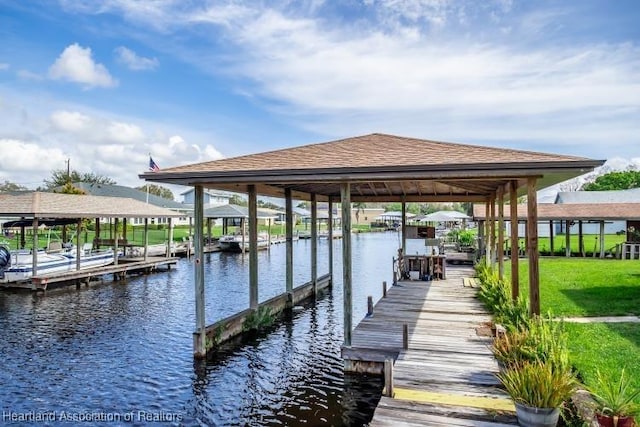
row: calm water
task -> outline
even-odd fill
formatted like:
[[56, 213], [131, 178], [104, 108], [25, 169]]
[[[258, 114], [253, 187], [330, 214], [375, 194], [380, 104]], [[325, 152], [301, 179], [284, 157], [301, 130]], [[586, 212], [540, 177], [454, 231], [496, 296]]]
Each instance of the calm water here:
[[[337, 239], [334, 243], [334, 288], [305, 309], [271, 327], [267, 332], [224, 349], [202, 362], [194, 362], [192, 355], [192, 334], [194, 327], [194, 297], [192, 260], [183, 260], [170, 272], [130, 279], [127, 283], [105, 283], [82, 289], [65, 289], [38, 295], [22, 292], [0, 292], [0, 404], [4, 423], [23, 414], [56, 417], [45, 424], [57, 425], [66, 420], [94, 420], [82, 425], [105, 425], [102, 419], [114, 420], [113, 425], [145, 425], [157, 420], [156, 425], [361, 425], [370, 420], [383, 385], [378, 377], [344, 376], [340, 354], [343, 332], [341, 242]], [[399, 241], [395, 233], [353, 235], [354, 325], [365, 315], [367, 294], [379, 300], [382, 280], [391, 281], [391, 260]], [[206, 256], [205, 268], [207, 324], [248, 307], [248, 255], [215, 253]], [[285, 245], [274, 245], [271, 250], [259, 253], [260, 301], [283, 292], [285, 285]], [[310, 280], [310, 241], [303, 240], [294, 244], [294, 269], [296, 286]], [[321, 240], [318, 247], [319, 275], [328, 272], [328, 241]], [[15, 425], [25, 425], [30, 423], [19, 421]]]

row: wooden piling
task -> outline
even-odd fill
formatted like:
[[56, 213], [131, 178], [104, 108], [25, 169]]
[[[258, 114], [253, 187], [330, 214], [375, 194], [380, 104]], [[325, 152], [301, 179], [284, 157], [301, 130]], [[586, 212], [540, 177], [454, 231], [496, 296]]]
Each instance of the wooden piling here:
[[311, 280], [314, 285], [314, 294], [317, 290], [317, 244], [318, 234], [317, 229], [318, 225], [317, 210], [317, 199], [315, 194], [311, 194], [311, 261]]
[[388, 397], [394, 397], [393, 382], [393, 359], [387, 358], [384, 362], [384, 375], [385, 381], [384, 392], [383, 394]]
[[529, 291], [530, 315], [540, 315], [540, 302], [539, 279], [539, 253], [538, 249], [537, 218], [537, 208], [536, 177], [528, 177], [528, 193], [527, 204], [528, 210], [527, 227], [528, 233], [527, 240], [529, 263]]
[[350, 186], [349, 182], [341, 183], [342, 230], [342, 238], [343, 274], [343, 302], [344, 310], [344, 346], [351, 346], [352, 332], [352, 267], [351, 244], [351, 207]]
[[250, 283], [250, 308], [254, 309], [258, 307], [258, 251], [257, 240], [258, 236], [257, 223], [257, 194], [255, 185], [248, 185], [248, 199], [249, 231], [249, 261]]
[[383, 290], [383, 295], [382, 295], [384, 299], [387, 295], [387, 282], [385, 281], [382, 282]]
[[206, 355], [206, 334], [205, 311], [204, 265], [201, 261], [203, 256], [202, 239], [202, 229], [204, 213], [203, 211], [204, 195], [204, 190], [202, 185], [196, 185], [194, 188], [194, 208], [195, 230], [195, 260], [194, 264], [195, 276], [195, 298], [196, 330], [194, 333], [194, 357], [203, 359]]
[[408, 343], [409, 339], [408, 328], [408, 324], [404, 323], [403, 326], [403, 349], [406, 350], [407, 350], [409, 346]]
[[374, 307], [373, 303], [373, 299], [372, 296], [368, 296], [367, 299], [367, 316], [372, 316], [373, 314]]

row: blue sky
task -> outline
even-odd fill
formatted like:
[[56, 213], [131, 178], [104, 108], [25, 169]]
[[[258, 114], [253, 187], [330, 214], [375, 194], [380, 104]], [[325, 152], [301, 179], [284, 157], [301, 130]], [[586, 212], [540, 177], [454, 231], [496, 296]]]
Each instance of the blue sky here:
[[457, 1], [434, 0], [254, 1], [0, 0], [0, 181], [8, 180], [34, 188], [70, 158], [72, 169], [109, 175], [122, 185], [143, 185], [136, 175], [147, 170], [149, 152], [160, 168], [376, 132], [430, 139], [578, 155], [599, 159], [640, 160], [640, 2], [633, 0], [519, 1], [515, 0]]

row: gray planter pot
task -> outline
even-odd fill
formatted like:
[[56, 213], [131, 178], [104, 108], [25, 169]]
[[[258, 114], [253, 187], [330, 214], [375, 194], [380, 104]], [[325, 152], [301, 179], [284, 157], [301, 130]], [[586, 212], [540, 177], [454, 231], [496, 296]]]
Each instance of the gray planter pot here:
[[516, 415], [518, 420], [518, 424], [522, 427], [554, 427], [557, 425], [560, 413], [560, 408], [538, 408], [529, 406], [515, 402], [516, 410]]

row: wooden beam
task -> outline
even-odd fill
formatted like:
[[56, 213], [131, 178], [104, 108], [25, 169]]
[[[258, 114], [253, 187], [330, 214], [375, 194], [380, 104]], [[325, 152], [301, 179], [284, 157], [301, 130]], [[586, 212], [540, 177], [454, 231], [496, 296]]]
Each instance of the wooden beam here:
[[550, 251], [550, 255], [553, 256], [554, 256], [554, 230], [554, 222], [552, 218], [549, 222], [549, 226]]
[[510, 196], [510, 210], [511, 232], [511, 282], [512, 298], [514, 302], [519, 298], [519, 243], [517, 201], [518, 182], [514, 179], [511, 183]]
[[528, 213], [527, 224], [528, 236], [527, 240], [529, 263], [529, 291], [530, 315], [540, 315], [539, 269], [539, 256], [538, 245], [537, 222], [537, 205], [536, 178], [528, 178], [528, 188], [527, 207]]
[[369, 182], [367, 183], [372, 192], [373, 192], [374, 196], [378, 196], [375, 186], [372, 182]]
[[257, 241], [258, 237], [257, 212], [257, 194], [255, 186], [249, 184], [248, 193], [249, 239], [249, 264], [250, 282], [249, 287], [250, 301], [249, 301], [251, 309], [256, 309], [258, 306], [258, 248]]
[[420, 182], [416, 181], [414, 181], [414, 185], [416, 186], [416, 191], [418, 195], [418, 196], [422, 196], [422, 194], [420, 186]]
[[[286, 246], [286, 292], [292, 296], [293, 290], [293, 217], [292, 200], [291, 189], [287, 188], [285, 191], [285, 224]], [[289, 298], [289, 303], [292, 303], [292, 298]]]
[[481, 194], [470, 194], [467, 192], [463, 193], [443, 194], [434, 195], [432, 194], [426, 194], [418, 195], [408, 194], [404, 196], [400, 195], [391, 195], [381, 194], [378, 196], [363, 196], [353, 195], [351, 199], [354, 203], [360, 202], [371, 203], [394, 202], [401, 202], [403, 198], [407, 202], [427, 203], [431, 202], [435, 203], [454, 202], [474, 202], [481, 203], [488, 200], [488, 196]]
[[342, 223], [343, 271], [343, 296], [344, 328], [344, 346], [351, 346], [352, 330], [352, 268], [351, 245], [351, 212], [350, 185], [349, 182], [341, 184]]
[[195, 300], [196, 330], [194, 334], [194, 356], [197, 358], [204, 358], [207, 352], [206, 343], [205, 304], [204, 270], [202, 240], [202, 234], [204, 193], [202, 185], [196, 185], [194, 188], [194, 208], [195, 230], [195, 260], [194, 264], [195, 276]]

